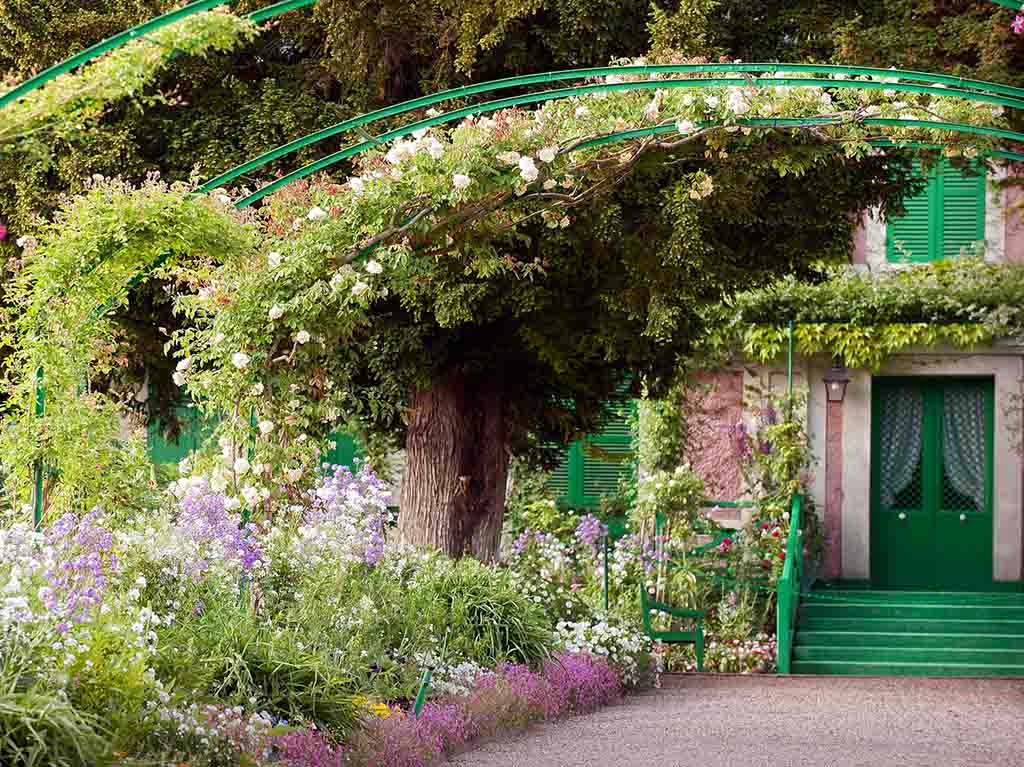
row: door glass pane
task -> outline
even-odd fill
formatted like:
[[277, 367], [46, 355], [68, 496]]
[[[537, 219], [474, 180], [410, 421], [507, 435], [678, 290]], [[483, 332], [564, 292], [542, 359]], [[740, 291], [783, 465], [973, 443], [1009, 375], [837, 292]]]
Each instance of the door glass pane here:
[[886, 389], [881, 397], [879, 415], [879, 501], [882, 509], [922, 509], [921, 435], [923, 414], [923, 394], [916, 386], [900, 386]]
[[986, 461], [985, 428], [986, 424], [984, 391], [978, 387], [957, 386], [946, 388], [944, 392], [943, 435], [943, 476], [941, 508], [945, 510], [981, 512], [985, 509], [985, 475]]

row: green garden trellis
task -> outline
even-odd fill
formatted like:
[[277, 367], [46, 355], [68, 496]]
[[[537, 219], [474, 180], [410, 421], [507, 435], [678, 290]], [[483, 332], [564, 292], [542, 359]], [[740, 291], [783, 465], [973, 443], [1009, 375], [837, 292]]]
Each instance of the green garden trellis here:
[[[856, 66], [772, 63], [750, 63], [661, 65], [653, 64], [601, 67], [540, 73], [459, 87], [379, 109], [294, 140], [239, 165], [201, 185], [196, 192], [208, 192], [305, 147], [349, 131], [362, 131], [373, 123], [413, 113], [436, 104], [511, 89], [613, 75], [647, 75], [647, 80], [596, 83], [525, 93], [453, 109], [373, 136], [304, 166], [263, 187], [235, 203], [238, 208], [246, 208], [281, 187], [388, 142], [429, 127], [496, 110], [596, 93], [717, 86], [777, 86], [896, 91], [962, 99], [1000, 107], [1024, 110], [1024, 89], [1007, 85], [940, 74]], [[152, 31], [226, 3], [219, 0], [198, 0], [188, 5], [155, 18], [94, 45], [0, 95], [0, 109], [67, 72]], [[1024, 133], [990, 127], [942, 121], [868, 117], [860, 121], [863, 125], [893, 128], [923, 128], [975, 135], [1024, 144]], [[797, 129], [838, 124], [840, 118], [758, 118], [734, 121], [737, 126], [770, 129]], [[662, 124], [599, 136], [576, 145], [577, 149], [675, 132], [674, 125]], [[245, 16], [257, 24], [290, 11], [313, 5], [318, 0], [284, 0]], [[40, 459], [35, 466], [33, 509], [37, 525], [42, 517], [42, 468]], [[36, 416], [42, 417], [45, 410], [45, 380], [41, 369], [36, 371]], [[876, 146], [934, 148], [938, 145], [921, 142], [898, 142], [883, 137], [872, 141]], [[1004, 159], [1024, 160], [1024, 153], [995, 148], [990, 154]], [[788, 385], [792, 389], [792, 331], [790, 327]], [[144, 278], [156, 265], [144, 265], [131, 284]], [[821, 75], [825, 77], [788, 77], [780, 73]], [[722, 123], [708, 121], [698, 124], [698, 128], [714, 127]], [[106, 304], [98, 309], [99, 317], [109, 309]], [[673, 74], [687, 79], [672, 79]]]

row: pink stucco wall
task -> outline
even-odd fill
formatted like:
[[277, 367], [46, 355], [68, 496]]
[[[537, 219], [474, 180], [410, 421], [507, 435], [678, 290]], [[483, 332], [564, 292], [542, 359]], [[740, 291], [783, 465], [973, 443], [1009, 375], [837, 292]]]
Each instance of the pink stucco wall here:
[[684, 454], [688, 456], [694, 470], [704, 479], [706, 497], [718, 500], [737, 500], [742, 493], [742, 479], [733, 441], [729, 432], [742, 417], [743, 395], [743, 371], [722, 371], [698, 375], [696, 386], [684, 390], [689, 418]]

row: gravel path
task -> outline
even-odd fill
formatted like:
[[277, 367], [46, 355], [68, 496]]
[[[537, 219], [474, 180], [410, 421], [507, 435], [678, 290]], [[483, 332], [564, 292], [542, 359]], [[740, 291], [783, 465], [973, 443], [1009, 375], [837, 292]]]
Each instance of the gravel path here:
[[497, 741], [453, 759], [450, 765], [469, 767], [743, 767], [1024, 767], [1024, 680], [702, 676], [668, 677], [662, 689], [627, 698], [625, 703], [593, 714], [533, 728], [509, 739]]

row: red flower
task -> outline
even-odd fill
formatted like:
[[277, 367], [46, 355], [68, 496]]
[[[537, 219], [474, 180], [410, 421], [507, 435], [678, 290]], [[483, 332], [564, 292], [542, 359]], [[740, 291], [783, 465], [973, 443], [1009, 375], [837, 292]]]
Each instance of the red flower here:
[[763, 568], [768, 569], [772, 568], [771, 567], [771, 561], [767, 559], [764, 559], [762, 563]]
[[784, 561], [786, 556], [786, 552], [785, 551], [781, 551], [777, 554], [779, 559]]
[[771, 532], [772, 537], [778, 538], [780, 534], [780, 530], [777, 528]]
[[770, 528], [771, 527], [770, 523], [763, 523], [762, 525], [762, 529], [766, 530]]

